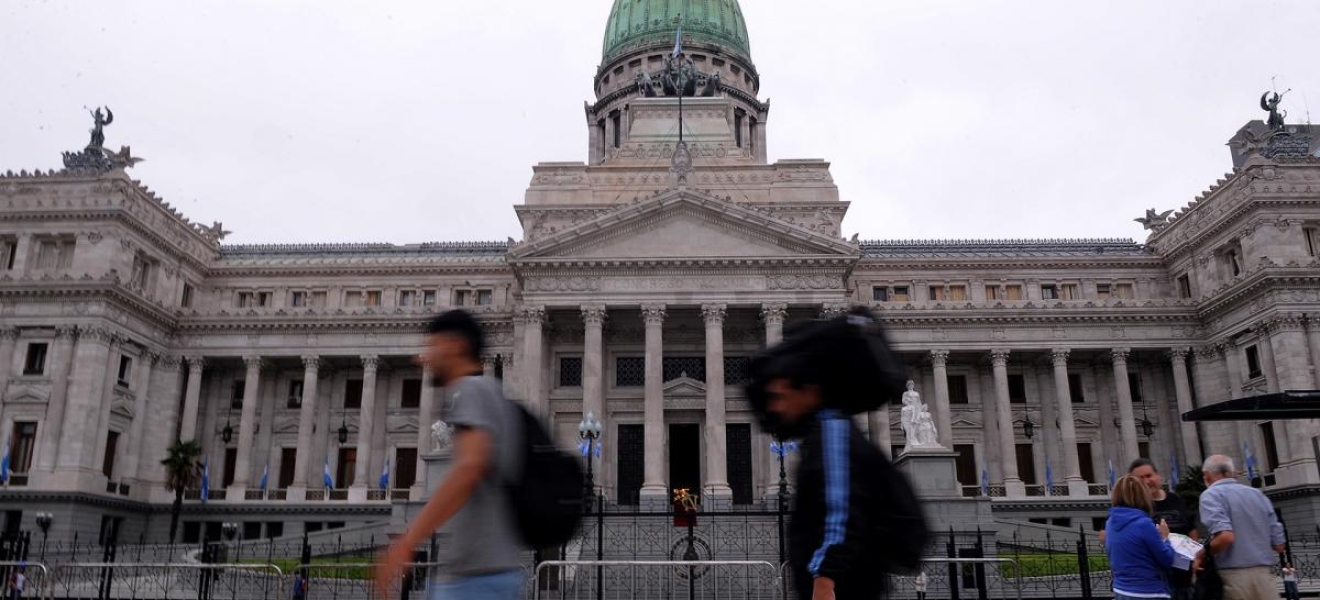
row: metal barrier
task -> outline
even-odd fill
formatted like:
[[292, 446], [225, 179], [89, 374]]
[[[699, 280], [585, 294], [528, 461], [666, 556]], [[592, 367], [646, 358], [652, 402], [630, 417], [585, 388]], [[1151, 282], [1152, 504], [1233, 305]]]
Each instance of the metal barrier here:
[[147, 600], [255, 600], [280, 600], [284, 598], [284, 573], [278, 566], [271, 564], [189, 564], [167, 563], [72, 563], [55, 565], [52, 571], [52, 580], [45, 598], [127, 598]]
[[[944, 573], [933, 573], [930, 568], [922, 567], [927, 575], [926, 599], [931, 600], [947, 598], [953, 600], [964, 598], [971, 600], [981, 598], [995, 598], [1006, 599], [1003, 573], [1000, 568], [991, 573], [985, 573], [986, 566], [997, 567], [1005, 564], [1012, 565], [1013, 576], [1016, 600], [1023, 600], [1022, 570], [1013, 558], [953, 558], [929, 557], [921, 559], [924, 565], [948, 565], [951, 571]], [[911, 576], [876, 574], [887, 579], [885, 598], [918, 598]], [[794, 587], [789, 563], [783, 563], [780, 568], [779, 578], [782, 583], [783, 594], [780, 600], [788, 600], [793, 597]], [[998, 596], [991, 593], [995, 588], [999, 589]]]
[[776, 600], [783, 597], [784, 589], [778, 568], [773, 563], [762, 561], [545, 561], [538, 564], [532, 582], [534, 600], [547, 599], [643, 600], [647, 599], [732, 600]]
[[51, 583], [50, 570], [45, 564], [27, 561], [0, 561], [0, 583], [3, 583], [5, 596], [9, 598], [10, 594], [8, 586], [10, 580], [15, 570], [21, 570], [25, 578], [24, 597], [41, 599], [49, 597], [46, 592]]
[[[306, 574], [302, 597], [307, 598], [322, 598], [375, 600], [380, 597], [377, 592], [374, 571], [380, 565], [376, 563], [316, 563], [294, 567], [291, 571], [285, 589], [292, 591], [296, 589], [298, 578]], [[403, 577], [393, 582], [388, 596], [389, 600], [408, 600], [413, 597], [425, 600], [427, 584], [432, 576], [431, 570], [444, 565], [436, 562], [408, 563]]]

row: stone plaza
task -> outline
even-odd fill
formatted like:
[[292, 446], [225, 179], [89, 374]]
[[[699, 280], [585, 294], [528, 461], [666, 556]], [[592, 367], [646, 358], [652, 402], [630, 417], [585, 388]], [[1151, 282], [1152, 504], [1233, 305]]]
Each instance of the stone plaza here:
[[[992, 529], [1019, 523], [1093, 530], [1107, 507], [1109, 473], [1144, 455], [1166, 472], [1198, 464], [1210, 452], [1253, 459], [1264, 487], [1294, 524], [1320, 523], [1320, 424], [1308, 420], [1193, 424], [1178, 417], [1196, 407], [1256, 394], [1320, 388], [1320, 132], [1310, 126], [1250, 121], [1229, 138], [1229, 172], [1181, 209], [1144, 216], [1148, 239], [868, 240], [840, 229], [849, 208], [823, 159], [768, 160], [769, 104], [759, 99], [760, 79], [738, 1], [615, 0], [586, 113], [587, 161], [537, 163], [517, 212], [522, 240], [391, 244], [231, 245], [221, 224], [199, 225], [126, 173], [137, 159], [106, 148], [101, 117], [88, 147], [65, 155], [63, 168], [7, 171], [0, 178], [0, 422], [12, 474], [0, 495], [4, 531], [34, 530], [37, 510], [54, 514], [53, 539], [116, 533], [126, 539], [164, 540], [172, 498], [161, 461], [176, 438], [202, 444], [210, 488], [187, 490], [181, 540], [217, 539], [222, 521], [242, 522], [244, 538], [277, 538], [350, 527], [387, 529], [393, 504], [422, 500], [432, 421], [442, 418], [438, 392], [415, 362], [427, 318], [454, 307], [473, 311], [487, 328], [486, 374], [502, 379], [506, 393], [542, 414], [567, 449], [578, 446], [578, 426], [588, 411], [603, 424], [594, 482], [611, 507], [664, 507], [672, 489], [699, 490], [705, 509], [733, 511], [772, 503], [780, 486], [778, 458], [755, 424], [742, 390], [749, 358], [792, 325], [865, 304], [885, 324], [931, 417], [945, 479], [940, 501]], [[897, 397], [889, 408], [857, 419], [871, 440], [898, 456], [908, 442]], [[681, 19], [683, 55], [670, 56]]]

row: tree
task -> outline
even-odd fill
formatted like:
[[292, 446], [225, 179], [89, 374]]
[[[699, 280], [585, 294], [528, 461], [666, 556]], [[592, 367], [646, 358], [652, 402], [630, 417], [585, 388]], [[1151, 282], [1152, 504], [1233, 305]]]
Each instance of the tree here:
[[185, 491], [196, 487], [200, 481], [201, 467], [198, 460], [202, 452], [201, 445], [195, 440], [184, 441], [176, 440], [167, 450], [167, 457], [160, 462], [166, 467], [166, 488], [174, 492], [169, 539], [172, 544], [175, 540]]
[[1188, 510], [1195, 516], [1199, 514], [1199, 496], [1207, 489], [1203, 479], [1201, 467], [1189, 465], [1182, 470], [1183, 475], [1179, 481], [1175, 482], [1174, 491], [1183, 501]]

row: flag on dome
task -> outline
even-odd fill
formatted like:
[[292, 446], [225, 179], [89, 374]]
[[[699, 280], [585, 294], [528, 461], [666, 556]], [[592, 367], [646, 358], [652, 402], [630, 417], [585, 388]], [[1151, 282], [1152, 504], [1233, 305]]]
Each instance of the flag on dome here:
[[676, 58], [683, 54], [681, 39], [682, 35], [681, 20], [680, 16], [680, 22], [676, 32], [674, 48], [670, 58]]

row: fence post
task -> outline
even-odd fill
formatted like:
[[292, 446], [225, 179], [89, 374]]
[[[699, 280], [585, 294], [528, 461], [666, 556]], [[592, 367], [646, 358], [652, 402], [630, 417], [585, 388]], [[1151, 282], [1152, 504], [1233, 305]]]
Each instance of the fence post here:
[[1085, 532], [1081, 525], [1078, 526], [1079, 536], [1077, 544], [1078, 571], [1080, 575], [1080, 579], [1083, 600], [1092, 600], [1092, 591], [1090, 578], [1088, 553]]
[[[978, 600], [988, 600], [988, 589], [984, 563], [978, 562], [975, 567], [975, 572]], [[983, 533], [978, 525], [976, 537], [976, 547], [974, 552], [975, 558], [985, 558]]]
[[[604, 537], [604, 526], [605, 496], [602, 492], [597, 498], [598, 499], [597, 522], [597, 561], [604, 561], [603, 543]], [[597, 565], [596, 574], [596, 600], [603, 600], [604, 583], [603, 576], [603, 565]]]

